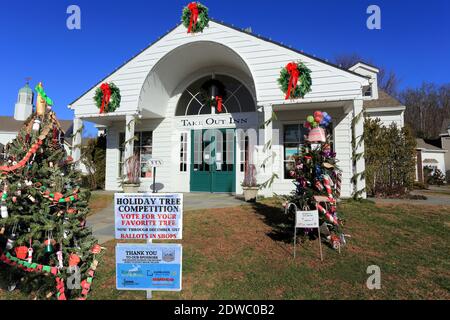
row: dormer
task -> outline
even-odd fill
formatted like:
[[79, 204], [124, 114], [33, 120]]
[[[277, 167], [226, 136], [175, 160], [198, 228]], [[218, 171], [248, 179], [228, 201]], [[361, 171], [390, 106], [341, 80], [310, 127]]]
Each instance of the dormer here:
[[377, 76], [380, 70], [375, 67], [362, 62], [358, 62], [353, 66], [349, 68], [349, 70], [359, 74], [370, 78], [369, 85], [363, 88], [363, 98], [367, 100], [373, 100], [378, 99], [378, 81]]

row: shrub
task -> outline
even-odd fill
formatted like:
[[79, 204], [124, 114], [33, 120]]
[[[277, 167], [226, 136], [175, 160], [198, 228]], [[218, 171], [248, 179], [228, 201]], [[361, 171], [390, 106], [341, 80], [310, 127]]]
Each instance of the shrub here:
[[[427, 170], [426, 181], [431, 185], [443, 185], [445, 182], [445, 177], [441, 170], [437, 169], [434, 169], [434, 171], [431, 169], [430, 168], [431, 172], [429, 173], [428, 174], [429, 170]], [[425, 171], [426, 167], [425, 169], [424, 167], [424, 173]]]
[[398, 128], [395, 123], [388, 127], [382, 126], [379, 119], [372, 119], [366, 118], [364, 126], [364, 133], [366, 172], [365, 173], [367, 194], [375, 196], [400, 196], [409, 192], [414, 187], [416, 158], [416, 143], [411, 131], [408, 127]]

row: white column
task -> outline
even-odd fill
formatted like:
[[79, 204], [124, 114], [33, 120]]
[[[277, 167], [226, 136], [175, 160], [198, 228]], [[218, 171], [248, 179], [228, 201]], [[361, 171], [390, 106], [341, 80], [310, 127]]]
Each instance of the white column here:
[[[261, 161], [261, 165], [264, 164], [264, 166], [257, 169], [261, 176], [258, 180], [261, 184], [265, 182], [272, 177], [274, 171], [273, 164], [274, 166], [273, 157], [273, 150], [272, 146], [273, 142], [273, 121], [272, 117], [273, 113], [273, 109], [272, 105], [263, 105], [264, 119], [264, 126], [260, 129], [264, 129], [263, 135], [260, 135], [260, 139], [262, 136], [264, 137], [262, 149], [261, 150], [263, 154]], [[261, 193], [266, 196], [272, 196], [272, 186], [270, 186], [261, 190]], [[271, 121], [267, 123], [270, 119]]]
[[123, 172], [125, 175], [126, 171], [126, 164], [128, 159], [133, 156], [134, 152], [134, 139], [133, 139], [135, 135], [135, 125], [136, 119], [135, 115], [128, 115], [126, 116], [125, 127], [125, 134], [124, 159], [124, 163]]
[[79, 118], [75, 117], [73, 121], [73, 130], [72, 151], [72, 157], [77, 165], [78, 167], [78, 163], [81, 157], [82, 136], [83, 124], [83, 120]]
[[354, 161], [354, 174], [358, 175], [355, 182], [355, 192], [359, 191], [364, 190], [360, 195], [364, 200], [367, 196], [365, 189], [366, 185], [364, 176], [360, 176], [365, 170], [364, 146], [364, 142], [362, 136], [364, 132], [364, 116], [362, 115], [363, 107], [363, 99], [357, 99], [353, 101], [353, 118], [358, 117], [358, 118], [354, 125], [354, 136], [356, 144], [355, 147], [354, 154], [364, 154], [358, 160]]

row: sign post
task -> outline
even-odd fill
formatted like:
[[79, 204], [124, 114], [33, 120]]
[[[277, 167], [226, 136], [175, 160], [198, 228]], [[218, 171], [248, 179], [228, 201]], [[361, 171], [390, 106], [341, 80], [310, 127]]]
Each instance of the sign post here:
[[152, 192], [155, 193], [157, 193], [156, 184], [156, 169], [157, 167], [161, 167], [163, 164], [162, 160], [154, 159], [150, 159], [149, 158], [148, 163], [153, 169], [153, 188]]

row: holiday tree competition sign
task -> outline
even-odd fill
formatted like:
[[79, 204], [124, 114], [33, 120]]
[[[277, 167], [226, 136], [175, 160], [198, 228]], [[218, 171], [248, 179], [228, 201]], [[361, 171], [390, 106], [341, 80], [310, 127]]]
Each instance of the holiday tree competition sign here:
[[115, 193], [115, 237], [122, 240], [129, 239], [164, 240], [182, 239], [182, 226], [183, 198], [183, 194], [135, 194]]

